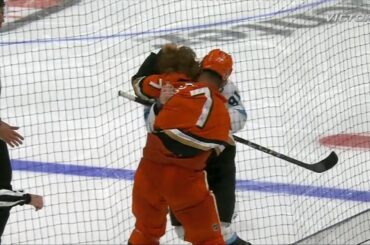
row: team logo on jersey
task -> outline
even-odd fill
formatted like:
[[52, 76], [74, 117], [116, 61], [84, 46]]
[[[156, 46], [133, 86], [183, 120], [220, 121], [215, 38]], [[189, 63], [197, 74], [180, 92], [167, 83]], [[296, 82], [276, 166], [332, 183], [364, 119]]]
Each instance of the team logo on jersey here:
[[52, 14], [63, 10], [76, 4], [80, 2], [81, 0], [24, 0], [7, 0], [5, 6], [4, 17], [5, 21], [3, 25], [0, 30], [0, 32], [7, 32], [11, 31], [35, 21], [42, 19]]
[[213, 231], [215, 231], [216, 232], [220, 230], [220, 225], [218, 224], [213, 224], [212, 227]]

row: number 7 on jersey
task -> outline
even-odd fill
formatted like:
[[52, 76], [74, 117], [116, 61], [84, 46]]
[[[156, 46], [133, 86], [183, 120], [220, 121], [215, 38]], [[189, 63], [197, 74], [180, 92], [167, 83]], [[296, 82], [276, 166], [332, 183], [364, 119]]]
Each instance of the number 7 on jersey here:
[[210, 90], [206, 87], [202, 87], [204, 88], [201, 88], [190, 91], [191, 96], [193, 96], [204, 95], [206, 98], [206, 100], [203, 106], [201, 114], [198, 119], [196, 124], [199, 128], [203, 128], [205, 125], [209, 117], [213, 104], [213, 102]]

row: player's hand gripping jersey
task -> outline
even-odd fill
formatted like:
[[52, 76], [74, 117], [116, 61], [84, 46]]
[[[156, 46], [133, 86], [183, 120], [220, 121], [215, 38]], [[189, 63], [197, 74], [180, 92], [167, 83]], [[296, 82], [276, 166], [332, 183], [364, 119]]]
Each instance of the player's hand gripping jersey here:
[[132, 82], [135, 94], [139, 97], [143, 99], [150, 100], [159, 98], [162, 86], [168, 83], [169, 84], [176, 88], [182, 87], [186, 83], [192, 82], [191, 79], [184, 74], [180, 73], [168, 73], [164, 74], [156, 74], [143, 77], [137, 79]]

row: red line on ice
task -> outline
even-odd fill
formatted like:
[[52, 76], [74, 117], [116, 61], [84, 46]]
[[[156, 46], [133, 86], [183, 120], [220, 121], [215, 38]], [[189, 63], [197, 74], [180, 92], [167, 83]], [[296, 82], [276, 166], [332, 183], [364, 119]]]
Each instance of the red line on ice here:
[[370, 149], [370, 136], [366, 135], [354, 134], [336, 134], [338, 135], [333, 135], [324, 137], [319, 140], [320, 144], [327, 146], [332, 146], [349, 147], [353, 148]]
[[55, 6], [56, 6], [62, 3], [62, 0], [9, 0], [6, 2], [7, 6], [12, 7], [32, 8], [42, 9], [49, 8]]

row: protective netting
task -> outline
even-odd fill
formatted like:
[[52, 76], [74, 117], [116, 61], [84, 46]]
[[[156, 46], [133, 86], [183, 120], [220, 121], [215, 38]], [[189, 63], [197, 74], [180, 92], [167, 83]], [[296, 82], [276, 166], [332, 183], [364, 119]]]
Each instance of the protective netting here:
[[[233, 226], [240, 236], [255, 244], [283, 244], [292, 243], [360, 212], [366, 209], [370, 198], [368, 187], [370, 169], [368, 165], [370, 144], [369, 107], [370, 42], [368, 42], [370, 5], [367, 1], [302, 0], [298, 1], [186, 0], [137, 1], [119, 0], [7, 0], [5, 10], [6, 21], [0, 31], [0, 77], [2, 88], [0, 107], [2, 120], [21, 127], [20, 131], [25, 137], [24, 146], [10, 151], [14, 167], [13, 187], [45, 195], [46, 208], [36, 213], [22, 207], [14, 208], [3, 238], [5, 244], [125, 244], [134, 224], [131, 209], [132, 176], [140, 158], [146, 136], [141, 105], [117, 97], [118, 89], [133, 93], [129, 80], [149, 52], [169, 42], [191, 46], [201, 58], [213, 48], [220, 48], [232, 54], [235, 64], [231, 78], [238, 87], [248, 114], [248, 123], [238, 135], [257, 143], [308, 163], [318, 162], [335, 149], [340, 159], [338, 165], [328, 172], [316, 174], [243, 145], [237, 145], [237, 215]], [[170, 227], [162, 242], [166, 244], [181, 244]], [[351, 231], [343, 236], [355, 236]]]

